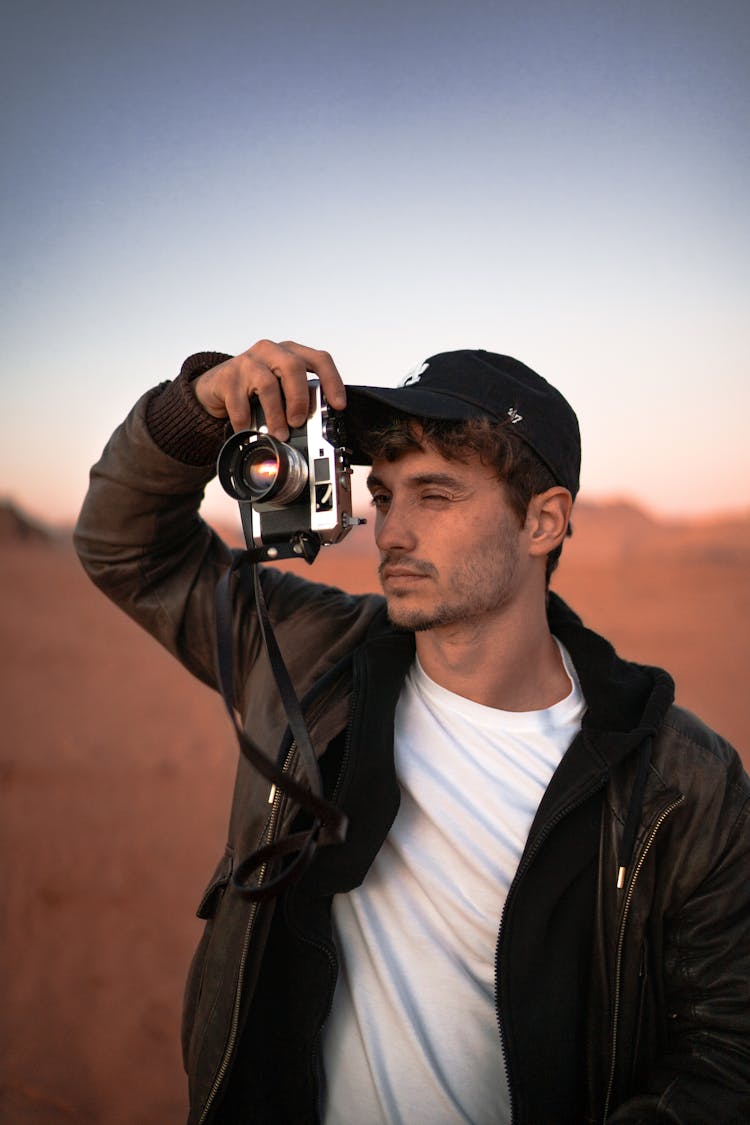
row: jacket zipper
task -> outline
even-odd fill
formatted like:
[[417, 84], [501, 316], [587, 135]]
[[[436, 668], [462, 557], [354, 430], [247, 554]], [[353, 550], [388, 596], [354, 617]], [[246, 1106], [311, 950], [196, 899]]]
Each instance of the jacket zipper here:
[[614, 996], [611, 1029], [611, 1051], [610, 1072], [602, 1119], [603, 1125], [606, 1123], [615, 1076], [619, 1013], [621, 990], [622, 957], [624, 946], [625, 930], [636, 883], [647, 855], [661, 826], [667, 818], [683, 801], [685, 797], [681, 796], [666, 807], [659, 816], [650, 832], [632, 875], [628, 889], [619, 928], [616, 955]]
[[511, 1125], [516, 1119], [515, 1101], [510, 1076], [505, 1038], [505, 1031], [500, 1002], [500, 938], [509, 904], [513, 896], [514, 890], [538, 853], [541, 847], [557, 824], [597, 792], [603, 786], [607, 776], [603, 776], [597, 783], [560, 811], [544, 828], [537, 838], [533, 847], [522, 862], [518, 869], [508, 892], [501, 914], [496, 947], [495, 968], [495, 999], [496, 1013], [501, 1049], [508, 1088]]
[[[242, 992], [252, 933], [259, 904], [257, 900], [251, 903], [249, 916], [244, 938], [235, 993], [229, 1037], [221, 1063], [199, 1119], [199, 1125], [204, 1125], [216, 1096], [225, 1078], [237, 1042]], [[268, 801], [272, 806], [268, 821], [259, 845], [263, 847], [272, 842], [280, 817], [280, 812], [284, 793], [273, 784], [269, 793]], [[296, 752], [296, 742], [292, 741], [283, 764], [282, 773], [288, 772], [293, 757]], [[264, 862], [259, 869], [256, 886], [262, 885], [267, 873], [268, 863]]]

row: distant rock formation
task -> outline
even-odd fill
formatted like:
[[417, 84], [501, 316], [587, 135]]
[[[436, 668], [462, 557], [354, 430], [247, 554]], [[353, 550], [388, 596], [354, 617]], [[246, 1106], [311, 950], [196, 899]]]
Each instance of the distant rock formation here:
[[0, 500], [0, 542], [33, 542], [51, 542], [56, 538], [51, 530], [27, 516], [11, 500]]

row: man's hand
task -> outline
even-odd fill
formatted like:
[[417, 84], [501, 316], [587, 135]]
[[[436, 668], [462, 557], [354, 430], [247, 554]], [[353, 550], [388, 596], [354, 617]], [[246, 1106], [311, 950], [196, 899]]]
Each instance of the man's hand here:
[[346, 406], [346, 395], [342, 378], [329, 354], [289, 341], [277, 343], [267, 340], [261, 340], [239, 355], [207, 371], [194, 381], [193, 389], [203, 408], [215, 418], [229, 418], [235, 432], [249, 428], [251, 420], [249, 400], [254, 393], [258, 396], [265, 415], [269, 433], [283, 441], [289, 438], [289, 428], [303, 426], [309, 410], [307, 371], [317, 374], [325, 397], [334, 409], [341, 410]]

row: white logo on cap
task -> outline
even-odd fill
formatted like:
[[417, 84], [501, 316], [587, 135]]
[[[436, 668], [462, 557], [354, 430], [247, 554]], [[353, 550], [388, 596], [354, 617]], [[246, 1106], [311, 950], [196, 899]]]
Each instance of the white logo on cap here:
[[428, 362], [426, 361], [420, 365], [411, 370], [401, 381], [398, 386], [403, 387], [414, 384], [420, 381], [421, 375], [428, 369]]
[[523, 416], [519, 413], [518, 413], [514, 407], [510, 407], [507, 412], [507, 414], [510, 419], [511, 424], [515, 424], [523, 420]]

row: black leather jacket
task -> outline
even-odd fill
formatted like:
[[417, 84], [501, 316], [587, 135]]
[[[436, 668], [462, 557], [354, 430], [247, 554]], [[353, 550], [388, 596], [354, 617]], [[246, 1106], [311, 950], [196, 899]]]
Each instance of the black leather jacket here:
[[[664, 672], [623, 661], [557, 598], [550, 596], [549, 623], [574, 660], [588, 707], [580, 734], [566, 753], [541, 803], [499, 927], [497, 961], [499, 1035], [505, 1053], [515, 1125], [610, 1122], [738, 1123], [750, 1120], [750, 887], [748, 883], [748, 781], [732, 748], [694, 717], [672, 705], [672, 682]], [[317, 1042], [330, 1005], [337, 965], [330, 925], [330, 897], [361, 883], [397, 812], [399, 796], [392, 755], [393, 713], [404, 675], [413, 657], [413, 637], [389, 629], [380, 597], [357, 597], [268, 569], [262, 578], [274, 628], [300, 698], [348, 652], [354, 658], [312, 703], [306, 716], [328, 791], [350, 817], [347, 843], [321, 849], [303, 880], [277, 902], [250, 905], [231, 886], [232, 869], [260, 843], [290, 829], [297, 811], [277, 792], [269, 805], [268, 786], [240, 759], [227, 847], [198, 910], [207, 923], [185, 991], [184, 1049], [191, 1094], [190, 1122], [316, 1122], [323, 1084]], [[170, 454], [168, 436], [157, 445], [146, 422], [147, 395], [115, 434], [95, 469], [76, 533], [78, 552], [93, 581], [201, 678], [215, 684], [213, 587], [227, 564], [227, 549], [196, 514], [212, 466], [186, 464]], [[236, 703], [255, 742], [275, 758], [285, 730], [284, 714], [263, 654], [249, 591], [239, 590], [235, 620]], [[286, 767], [297, 768], [293, 749]]]

